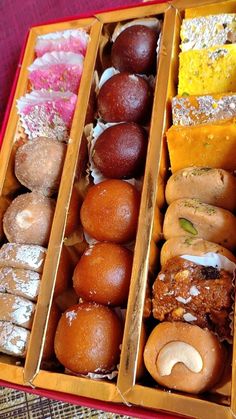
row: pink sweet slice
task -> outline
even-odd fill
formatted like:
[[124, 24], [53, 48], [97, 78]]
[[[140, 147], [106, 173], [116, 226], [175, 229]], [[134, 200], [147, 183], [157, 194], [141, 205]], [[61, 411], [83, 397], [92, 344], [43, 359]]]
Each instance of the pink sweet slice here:
[[57, 51], [64, 51], [78, 53], [85, 55], [89, 38], [89, 36], [84, 29], [74, 29], [72, 30], [68, 30], [60, 32], [56, 32], [38, 36], [36, 43], [35, 50], [37, 56], [39, 57], [43, 55], [48, 52]]
[[60, 51], [45, 53], [42, 57], [36, 59], [28, 69], [29, 71], [29, 78], [34, 89], [37, 90], [44, 89], [64, 92], [69, 91], [74, 93], [78, 92], [80, 81], [82, 74], [83, 64], [84, 58], [82, 54]]
[[20, 117], [22, 125], [30, 139], [34, 139], [38, 137], [43, 136], [61, 141], [68, 141], [69, 133], [75, 108], [77, 97], [74, 93], [68, 92], [49, 92], [45, 90], [36, 90], [20, 98], [17, 102], [18, 113]]

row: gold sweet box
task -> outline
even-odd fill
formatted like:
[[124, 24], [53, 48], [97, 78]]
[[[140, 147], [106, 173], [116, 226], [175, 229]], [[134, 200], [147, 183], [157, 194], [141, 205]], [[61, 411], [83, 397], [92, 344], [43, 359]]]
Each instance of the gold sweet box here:
[[[198, 395], [164, 388], [153, 380], [145, 369], [143, 363], [143, 352], [146, 339], [157, 323], [149, 318], [143, 319], [144, 308], [152, 301], [147, 295], [148, 283], [152, 284], [160, 269], [159, 255], [163, 239], [163, 219], [166, 211], [165, 186], [170, 174], [169, 167], [181, 161], [182, 148], [175, 145], [175, 130], [170, 139], [169, 130], [172, 125], [171, 100], [177, 95], [179, 60], [180, 31], [182, 19], [216, 14], [236, 13], [236, 1], [224, 1], [224, 2], [176, 0], [168, 3], [150, 3], [130, 8], [96, 14], [92, 18], [77, 19], [33, 27], [29, 32], [19, 75], [5, 128], [0, 158], [0, 186], [1, 196], [11, 200], [22, 193], [22, 188], [14, 174], [14, 161], [17, 148], [28, 141], [27, 130], [17, 114], [17, 101], [31, 90], [28, 67], [32, 64], [35, 58], [35, 47], [38, 36], [67, 30], [82, 29], [88, 34], [89, 38], [74, 114], [68, 136], [67, 148], [44, 265], [28, 347], [25, 359], [2, 354], [0, 358], [0, 380], [16, 385], [23, 385], [27, 388], [35, 387], [40, 393], [40, 389], [65, 393], [72, 396], [89, 397], [95, 400], [125, 404], [129, 415], [129, 406], [138, 406], [147, 409], [200, 418], [233, 418], [236, 414], [235, 382], [236, 378], [235, 332], [233, 336], [233, 345], [228, 345], [228, 355], [225, 370], [222, 378], [209, 392]], [[92, 182], [87, 170], [88, 156], [86, 136], [91, 147], [91, 131], [96, 118], [92, 99], [96, 96], [99, 86], [99, 79], [104, 70], [111, 66], [110, 54], [112, 34], [125, 24], [137, 19], [161, 22], [157, 65], [152, 84], [154, 94], [150, 122], [146, 124], [149, 135], [144, 175], [142, 181], [140, 205], [134, 249], [132, 270], [118, 373], [116, 377], [111, 380], [105, 377], [99, 379], [76, 375], [62, 369], [58, 363], [42, 362], [43, 353], [50, 311], [57, 279], [60, 275], [62, 255], [66, 247], [72, 266], [76, 264], [87, 245], [77, 219], [77, 231], [72, 234], [66, 234], [73, 190], [76, 189], [79, 209]], [[64, 309], [74, 304], [74, 294], [64, 290], [65, 308], [63, 299], [58, 301]], [[188, 143], [182, 167], [203, 165], [187, 160], [194, 143]], [[71, 266], [65, 264], [66, 276], [71, 275]], [[219, 154], [224, 153], [224, 143], [221, 143]], [[232, 157], [235, 152], [233, 148], [227, 151]], [[169, 155], [166, 139], [173, 154]], [[202, 154], [201, 146], [196, 153]], [[213, 153], [215, 149], [210, 149], [209, 154]], [[170, 147], [172, 137], [173, 147]]]

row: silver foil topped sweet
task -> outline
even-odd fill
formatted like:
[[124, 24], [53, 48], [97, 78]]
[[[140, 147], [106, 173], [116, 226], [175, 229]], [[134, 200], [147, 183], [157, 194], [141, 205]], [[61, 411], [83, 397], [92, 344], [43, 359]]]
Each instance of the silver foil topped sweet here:
[[197, 96], [177, 96], [172, 99], [172, 116], [174, 125], [188, 126], [200, 124], [209, 124], [217, 121], [224, 120], [236, 117], [236, 94], [230, 94], [226, 95], [220, 95], [215, 97], [211, 95]]
[[235, 43], [236, 41], [236, 14], [218, 14], [216, 15], [212, 15], [190, 19], [184, 19], [182, 23], [181, 30], [181, 39], [182, 43], [180, 47], [182, 51], [186, 51], [196, 49], [208, 48], [214, 46]]
[[46, 249], [41, 246], [35, 245], [29, 245], [13, 243], [5, 243], [0, 249], [0, 267], [7, 266], [16, 268], [29, 269], [33, 271], [41, 273], [43, 269], [44, 260], [46, 255]]
[[4, 321], [0, 321], [0, 352], [11, 355], [21, 356], [25, 356], [26, 351], [30, 335], [29, 331], [21, 327], [15, 325], [10, 322]]

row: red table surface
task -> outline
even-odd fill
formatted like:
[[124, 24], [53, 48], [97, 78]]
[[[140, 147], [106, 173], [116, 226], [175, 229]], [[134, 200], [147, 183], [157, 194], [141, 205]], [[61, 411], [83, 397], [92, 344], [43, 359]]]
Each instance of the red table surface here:
[[[4, 134], [4, 130], [9, 112], [18, 76], [18, 68], [23, 56], [24, 49], [21, 49], [24, 45], [28, 31], [31, 26], [46, 23], [52, 20], [60, 20], [65, 18], [78, 17], [82, 15], [88, 15], [90, 16], [99, 11], [134, 5], [141, 4], [142, 0], [106, 0], [108, 1], [98, 0], [85, 1], [72, 0], [65, 2], [65, 0], [7, 0], [2, 0], [0, 4], [0, 55], [2, 59], [0, 70], [0, 126], [2, 126], [2, 131], [0, 137], [0, 147]], [[134, 406], [130, 407], [91, 399], [42, 389], [34, 389], [14, 384], [0, 380], [0, 386], [12, 388], [30, 392], [53, 399], [112, 412], [143, 418], [174, 419], [178, 417], [154, 412]], [[5, 119], [3, 124], [3, 118], [5, 113]]]

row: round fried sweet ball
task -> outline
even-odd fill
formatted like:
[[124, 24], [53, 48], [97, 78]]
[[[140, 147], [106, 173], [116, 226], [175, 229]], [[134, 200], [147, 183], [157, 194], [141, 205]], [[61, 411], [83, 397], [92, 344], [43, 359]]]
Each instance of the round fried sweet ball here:
[[121, 124], [114, 125], [106, 129], [98, 138], [95, 144], [93, 152], [93, 161], [95, 165], [105, 177], [112, 178], [129, 178], [138, 176], [143, 170], [145, 161], [147, 146], [147, 133], [142, 127], [134, 123], [119, 123]]
[[109, 372], [114, 369], [119, 361], [120, 351], [119, 347], [122, 340], [123, 330], [123, 326], [120, 320], [113, 310], [107, 307], [89, 302], [72, 306], [62, 315], [57, 328], [54, 344], [55, 351], [57, 358], [66, 368], [75, 373], [82, 374], [86, 374], [90, 372]]
[[102, 182], [93, 186], [89, 189], [81, 208], [80, 214], [82, 226], [87, 233], [98, 241], [108, 241], [116, 243], [125, 243], [134, 239], [136, 233], [139, 210], [140, 199], [140, 195], [134, 186], [122, 180], [111, 179]]
[[55, 207], [55, 201], [37, 193], [33, 192], [20, 195], [12, 201], [12, 202], [5, 213], [3, 220], [3, 226], [4, 232], [9, 242], [27, 244], [34, 244], [43, 246], [47, 246], [49, 238]]
[[98, 112], [105, 122], [145, 122], [150, 118], [150, 114], [152, 102], [152, 90], [147, 81], [142, 77], [126, 72], [121, 72], [123, 73], [116, 74], [106, 81], [102, 86], [99, 92], [97, 100], [98, 102]]
[[15, 160], [15, 174], [20, 183], [32, 191], [39, 192], [47, 196], [51, 195], [58, 190], [62, 173], [66, 149], [66, 145], [61, 142], [43, 137], [39, 137], [33, 141], [29, 141], [17, 149]]
[[127, 71], [135, 73], [151, 73], [154, 69], [156, 57], [156, 51], [158, 35], [157, 31], [144, 25], [134, 25], [122, 31], [113, 44], [111, 53], [112, 65], [120, 71]]
[[129, 287], [131, 275], [133, 255], [131, 251], [119, 245], [112, 243], [97, 243], [86, 250], [79, 261], [75, 269], [73, 277], [73, 286], [78, 296], [83, 298], [88, 301], [93, 301], [101, 304], [118, 306], [126, 303], [128, 298]]

